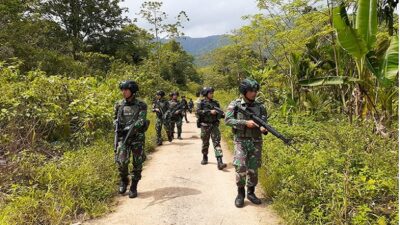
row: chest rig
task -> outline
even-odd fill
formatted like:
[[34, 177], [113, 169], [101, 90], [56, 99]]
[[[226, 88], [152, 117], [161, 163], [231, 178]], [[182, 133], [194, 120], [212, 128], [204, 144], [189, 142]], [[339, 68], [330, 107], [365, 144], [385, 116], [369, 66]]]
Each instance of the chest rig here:
[[133, 102], [129, 102], [129, 103], [124, 100], [122, 105], [119, 107], [118, 112], [118, 116], [120, 123], [121, 127], [124, 128], [132, 124], [137, 120], [139, 115], [140, 107], [137, 101], [135, 99]]
[[[234, 133], [236, 138], [249, 138], [257, 140], [261, 140], [262, 138], [262, 134], [259, 128], [258, 127], [252, 128], [247, 128], [245, 125], [243, 130], [235, 129], [233, 129], [233, 133]], [[250, 104], [244, 102], [240, 99], [236, 100], [236, 105], [242, 106], [244, 108], [248, 108], [252, 110], [257, 116], [264, 119], [266, 115], [263, 115], [262, 108], [262, 104], [258, 102], [254, 102]], [[234, 115], [235, 119], [240, 120], [250, 120], [251, 118], [235, 110]]]

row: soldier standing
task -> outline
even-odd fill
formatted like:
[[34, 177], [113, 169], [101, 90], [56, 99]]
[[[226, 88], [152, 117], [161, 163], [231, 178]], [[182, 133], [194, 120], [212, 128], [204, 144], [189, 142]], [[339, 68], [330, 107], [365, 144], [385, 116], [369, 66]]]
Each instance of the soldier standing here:
[[223, 111], [219, 109], [220, 105], [217, 101], [213, 99], [214, 89], [211, 87], [205, 87], [202, 92], [204, 99], [200, 102], [197, 110], [197, 114], [199, 117], [198, 125], [199, 124], [201, 129], [202, 149], [203, 159], [200, 164], [205, 165], [208, 163], [208, 151], [210, 143], [210, 136], [213, 142], [215, 157], [216, 155], [218, 169], [221, 170], [227, 166], [222, 160], [223, 154], [220, 142], [221, 140], [221, 134], [219, 128], [220, 119], [225, 116]]
[[234, 109], [238, 106], [245, 108], [249, 108], [261, 118], [266, 121], [267, 117], [265, 106], [256, 100], [257, 93], [260, 86], [255, 80], [250, 79], [246, 79], [241, 82], [239, 90], [242, 96], [238, 99], [232, 101], [228, 107], [225, 121], [228, 126], [231, 126], [234, 134], [234, 143], [235, 147], [234, 152], [234, 164], [236, 172], [236, 184], [238, 188], [238, 194], [235, 200], [235, 205], [240, 208], [244, 206], [245, 190], [245, 186], [247, 186], [247, 197], [253, 204], [261, 204], [261, 200], [255, 195], [255, 188], [258, 182], [258, 169], [261, 165], [261, 155], [263, 139], [262, 138], [262, 134], [266, 134], [268, 131], [264, 128], [259, 126], [252, 120], [236, 110]]
[[142, 101], [135, 98], [139, 88], [135, 81], [128, 80], [120, 83], [119, 87], [124, 99], [115, 105], [115, 114], [114, 116], [116, 128], [116, 146], [115, 159], [118, 164], [120, 179], [119, 193], [123, 194], [126, 192], [129, 181], [128, 176], [128, 165], [130, 160], [130, 156], [132, 153], [132, 159], [133, 167], [131, 179], [131, 184], [129, 194], [129, 198], [133, 198], [137, 197], [137, 186], [140, 179], [141, 179], [142, 165], [146, 158], [144, 150], [145, 138], [145, 132], [148, 128], [149, 122], [146, 118], [147, 116], [147, 105]]
[[167, 111], [169, 107], [168, 101], [164, 98], [165, 94], [165, 92], [161, 90], [160, 90], [156, 92], [156, 101], [154, 102], [152, 111], [156, 113], [157, 117], [156, 118], [156, 122], [155, 127], [157, 135], [157, 145], [162, 145], [162, 137], [161, 130], [162, 132], [162, 127], [164, 124], [164, 128], [167, 133], [168, 139], [171, 143], [172, 137], [169, 136], [168, 127], [168, 122], [165, 117]]
[[182, 116], [183, 110], [183, 104], [178, 100], [179, 92], [176, 92], [176, 91], [171, 93], [171, 100], [167, 103], [169, 103], [169, 108], [167, 113], [167, 117], [169, 121], [169, 133], [170, 137], [174, 138], [174, 134], [175, 124], [176, 124], [178, 136], [176, 137], [181, 140], [182, 140], [181, 134], [182, 132], [182, 120], [183, 114]]

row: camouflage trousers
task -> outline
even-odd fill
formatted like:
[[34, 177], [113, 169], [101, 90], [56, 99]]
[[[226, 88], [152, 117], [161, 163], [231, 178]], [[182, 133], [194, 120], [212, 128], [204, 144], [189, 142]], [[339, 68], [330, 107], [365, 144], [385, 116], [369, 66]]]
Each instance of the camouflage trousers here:
[[238, 187], [243, 187], [246, 185], [249, 187], [258, 185], [258, 169], [261, 165], [261, 159], [262, 141], [244, 140], [239, 141], [235, 140], [234, 145], [235, 145], [234, 152], [234, 158], [233, 165], [235, 166], [236, 176], [236, 183]]
[[169, 122], [169, 132], [172, 137], [173, 137], [175, 126], [176, 124], [178, 136], [180, 136], [182, 132], [182, 118], [183, 120], [182, 116], [177, 116], [179, 117], [172, 117], [170, 121]]
[[156, 120], [155, 128], [156, 130], [157, 138], [157, 142], [158, 144], [162, 143], [163, 139], [162, 141], [162, 127], [164, 124], [164, 129], [166, 132], [168, 136], [169, 129], [168, 128], [168, 124], [169, 126], [168, 122], [163, 121], [163, 119], [157, 117]]
[[[132, 162], [133, 166], [132, 171], [132, 180], [137, 181], [141, 180], [141, 174], [143, 166], [144, 161], [146, 160], [146, 156], [144, 150], [144, 143], [142, 142], [135, 142], [125, 146], [127, 147], [117, 151], [116, 160], [118, 167], [120, 177], [124, 180], [127, 180], [129, 174], [128, 169], [128, 167], [130, 160], [132, 154]], [[122, 140], [120, 143], [119, 141], [119, 146], [123, 145], [122, 144]]]
[[221, 134], [218, 125], [211, 125], [207, 126], [201, 126], [201, 130], [202, 148], [202, 154], [208, 154], [208, 151], [210, 143], [210, 137], [213, 143], [215, 155], [217, 157], [222, 157], [223, 155], [221, 146], [220, 141], [221, 143]]

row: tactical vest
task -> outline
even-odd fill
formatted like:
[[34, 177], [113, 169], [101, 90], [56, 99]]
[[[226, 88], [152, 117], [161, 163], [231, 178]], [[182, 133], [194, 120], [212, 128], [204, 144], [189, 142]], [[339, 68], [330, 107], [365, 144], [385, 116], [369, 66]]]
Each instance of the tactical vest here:
[[122, 129], [129, 126], [134, 123], [138, 120], [139, 112], [143, 109], [143, 105], [144, 103], [136, 99], [131, 102], [127, 102], [124, 100], [119, 107], [118, 110], [119, 124]]
[[163, 99], [159, 99], [161, 100], [157, 100], [155, 104], [155, 108], [157, 108], [161, 110], [164, 115], [167, 112], [168, 108], [168, 104], [167, 100]]
[[[233, 133], [234, 133], [236, 138], [249, 138], [262, 140], [262, 134], [259, 128], [258, 127], [252, 128], [248, 128], [245, 126], [243, 130], [235, 129], [233, 129]], [[266, 118], [267, 115], [263, 115], [262, 110], [263, 106], [262, 103], [258, 102], [254, 102], [251, 106], [245, 105], [245, 107], [250, 108], [255, 114], [261, 118]], [[235, 110], [234, 115], [235, 119], [242, 120], [250, 120], [251, 118], [246, 116], [243, 114]], [[241, 105], [241, 99], [237, 99], [236, 102], [237, 105]]]
[[[214, 106], [215, 107], [219, 107], [219, 103], [217, 101], [213, 100], [208, 101], [204, 99], [200, 101], [199, 108], [201, 110], [212, 110]], [[219, 114], [215, 115], [208, 114], [210, 115], [206, 116], [204, 115], [199, 118], [201, 123], [219, 123], [219, 119], [222, 117]]]
[[[169, 110], [171, 111], [175, 109], [178, 104], [180, 104], [180, 102], [178, 101], [170, 100], [169, 103]], [[181, 116], [181, 114], [175, 115], [177, 114], [175, 114], [171, 115], [172, 118], [176, 118], [180, 116]]]

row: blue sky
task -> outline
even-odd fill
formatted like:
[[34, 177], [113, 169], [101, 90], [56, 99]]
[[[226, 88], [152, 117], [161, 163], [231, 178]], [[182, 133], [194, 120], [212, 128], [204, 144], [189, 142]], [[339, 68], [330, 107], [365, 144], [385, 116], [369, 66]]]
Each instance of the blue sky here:
[[[229, 33], [234, 29], [238, 28], [247, 23], [241, 19], [242, 16], [247, 15], [255, 14], [259, 12], [257, 8], [255, 0], [164, 0], [162, 10], [166, 12], [172, 20], [181, 10], [185, 10], [191, 20], [183, 25], [186, 27], [183, 30], [186, 36], [195, 37], [202, 37], [219, 34], [225, 34]], [[129, 9], [128, 17], [132, 19], [137, 18], [138, 20], [137, 25], [146, 29], [150, 26], [137, 14], [140, 10], [140, 6], [146, 0], [126, 0], [120, 5]]]

